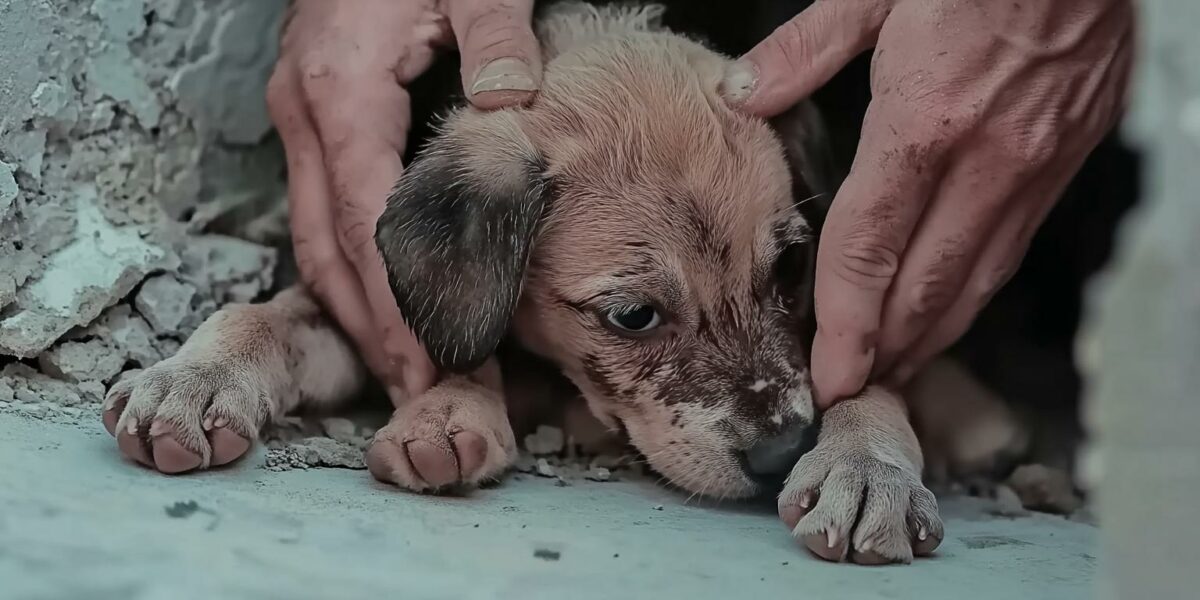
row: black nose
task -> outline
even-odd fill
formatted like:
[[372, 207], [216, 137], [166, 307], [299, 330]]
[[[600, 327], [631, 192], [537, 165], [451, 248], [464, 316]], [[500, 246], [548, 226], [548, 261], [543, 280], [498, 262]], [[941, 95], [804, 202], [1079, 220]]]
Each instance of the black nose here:
[[810, 450], [815, 445], [817, 428], [814, 424], [804, 421], [796, 421], [777, 435], [762, 439], [743, 452], [744, 464], [745, 469], [751, 477], [761, 481], [778, 481], [789, 473], [801, 456]]

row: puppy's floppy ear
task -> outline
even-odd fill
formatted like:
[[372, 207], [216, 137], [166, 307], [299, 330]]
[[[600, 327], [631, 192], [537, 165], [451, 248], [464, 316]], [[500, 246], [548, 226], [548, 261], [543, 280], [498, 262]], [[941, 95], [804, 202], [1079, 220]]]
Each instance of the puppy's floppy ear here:
[[804, 100], [772, 120], [772, 125], [783, 143], [793, 182], [793, 193], [801, 211], [812, 226], [818, 229], [844, 175], [837, 167], [824, 119], [816, 104], [809, 100]]
[[480, 112], [469, 109], [451, 116], [436, 138], [413, 160], [396, 186], [377, 225], [376, 240], [387, 269], [390, 284], [404, 318], [439, 370], [455, 373], [471, 372], [491, 355], [506, 332], [519, 295], [533, 237], [549, 193], [543, 160], [519, 125], [518, 115], [511, 111]]

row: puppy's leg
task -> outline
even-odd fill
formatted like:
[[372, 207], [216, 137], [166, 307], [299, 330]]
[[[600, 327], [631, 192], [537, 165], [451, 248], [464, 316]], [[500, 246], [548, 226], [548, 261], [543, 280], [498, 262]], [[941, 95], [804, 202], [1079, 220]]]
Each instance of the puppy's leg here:
[[922, 453], [899, 396], [874, 385], [855, 398], [844, 400], [824, 413], [817, 446], [800, 460], [789, 476], [779, 500], [779, 514], [811, 551], [828, 560], [840, 561], [846, 558], [864, 564], [911, 561], [914, 555], [930, 554], [941, 542], [943, 531], [934, 495], [921, 483]]
[[471, 486], [499, 477], [516, 459], [517, 447], [506, 409], [500, 368], [493, 358], [469, 377], [453, 376], [442, 381], [422, 396], [400, 403], [388, 425], [378, 431], [367, 453], [366, 461], [370, 471], [378, 480], [418, 492], [435, 491], [456, 485]]
[[287, 289], [266, 303], [227, 305], [204, 322], [175, 355], [117, 383], [108, 392], [102, 421], [127, 457], [165, 473], [178, 473], [226, 464], [245, 454], [268, 419], [289, 413], [302, 406], [328, 408], [353, 396], [365, 383], [366, 373], [351, 344], [323, 314], [318, 304], [301, 287]]

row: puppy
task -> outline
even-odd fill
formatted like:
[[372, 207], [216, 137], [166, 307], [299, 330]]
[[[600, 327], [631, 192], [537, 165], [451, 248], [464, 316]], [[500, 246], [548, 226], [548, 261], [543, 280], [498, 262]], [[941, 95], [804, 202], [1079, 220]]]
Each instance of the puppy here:
[[[556, 6], [536, 23], [547, 66], [537, 102], [523, 110], [453, 112], [400, 180], [378, 225], [377, 239], [399, 307], [444, 377], [433, 389], [418, 398], [398, 399], [392, 420], [376, 436], [366, 458], [373, 476], [411, 490], [426, 491], [497, 478], [517, 456], [508, 411], [520, 411], [523, 371], [502, 368], [494, 353], [505, 338], [554, 365], [577, 389], [598, 421], [627, 435], [653, 468], [685, 491], [731, 499], [779, 490], [780, 516], [813, 551], [828, 559], [866, 563], [905, 562], [934, 550], [943, 535], [935, 498], [921, 483], [922, 454], [900, 398], [876, 386], [824, 413], [818, 435], [808, 369], [814, 228], [796, 202], [832, 192], [820, 122], [811, 106], [802, 105], [776, 126], [733, 112], [719, 98], [718, 85], [729, 59], [658, 26], [658, 7], [596, 8], [573, 2]], [[227, 306], [210, 318], [175, 356], [112, 387], [104, 422], [125, 454], [162, 472], [175, 473], [225, 464], [244, 454], [266, 420], [304, 408], [329, 408], [357, 394], [367, 376], [351, 345], [303, 289], [292, 287], [264, 304]]]

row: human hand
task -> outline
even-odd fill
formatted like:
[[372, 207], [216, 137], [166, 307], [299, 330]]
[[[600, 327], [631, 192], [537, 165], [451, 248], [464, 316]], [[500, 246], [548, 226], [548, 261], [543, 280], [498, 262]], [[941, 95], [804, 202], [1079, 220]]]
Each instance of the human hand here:
[[1017, 269], [1034, 233], [1084, 160], [1120, 116], [1130, 69], [1133, 31], [1132, 5], [1126, 0], [1023, 0], [1016, 2], [963, 2], [956, 0], [820, 0], [777, 30], [730, 68], [722, 87], [728, 101], [743, 111], [763, 116], [778, 114], [817, 89], [859, 53], [875, 46], [871, 74], [872, 96], [852, 170], [833, 201], [821, 235], [816, 268], [815, 303], [818, 330], [812, 350], [812, 371], [818, 404], [823, 408], [860, 390], [870, 377], [901, 385], [914, 371], [963, 335], [979, 311]]
[[403, 321], [392, 294], [373, 236], [388, 193], [403, 171], [401, 160], [411, 119], [407, 85], [432, 64], [436, 46], [458, 41], [467, 96], [476, 107], [488, 109], [528, 102], [540, 84], [541, 56], [531, 28], [533, 0], [294, 0], [286, 17], [278, 61], [268, 86], [267, 103], [287, 153], [290, 219], [294, 250], [303, 281], [322, 302], [357, 346], [371, 371], [386, 384], [392, 398], [421, 394], [435, 382], [436, 370]]

